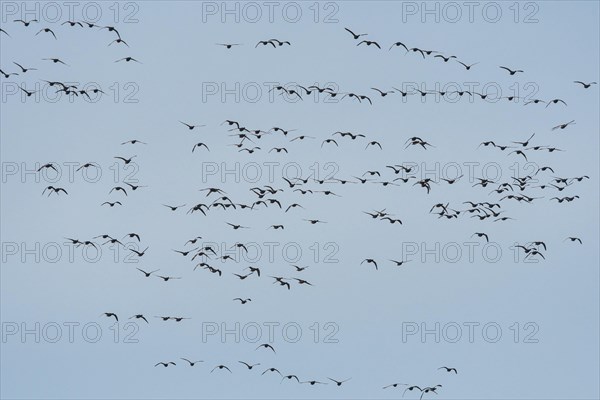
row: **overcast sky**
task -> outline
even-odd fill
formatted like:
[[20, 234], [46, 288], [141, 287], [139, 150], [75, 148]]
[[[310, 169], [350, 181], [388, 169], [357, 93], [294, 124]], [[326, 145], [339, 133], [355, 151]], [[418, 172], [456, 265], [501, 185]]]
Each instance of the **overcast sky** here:
[[[599, 398], [598, 159], [599, 105], [598, 84], [585, 89], [573, 81], [598, 81], [599, 11], [598, 2], [459, 3], [385, 2], [274, 3], [170, 2], [81, 3], [73, 6], [2, 1], [0, 69], [19, 76], [1, 77], [2, 243], [1, 294], [1, 396], [12, 398], [399, 398], [406, 387], [381, 389], [391, 383], [443, 387], [423, 399]], [[249, 210], [212, 208], [207, 214], [186, 214], [193, 205], [217, 200], [198, 189], [220, 187], [235, 204], [251, 204], [259, 198], [248, 189], [266, 185], [285, 190], [266, 197], [282, 202]], [[396, 186], [307, 182], [301, 189], [330, 190], [339, 196], [294, 192], [281, 177], [357, 179], [369, 170], [381, 172], [376, 181], [416, 176]], [[339, 92], [369, 95], [372, 102], [302, 92], [303, 101], [270, 89], [280, 84], [292, 90], [294, 84], [328, 86]], [[554, 170], [539, 171], [523, 194], [536, 198], [530, 205], [489, 192], [516, 176], [534, 175], [544, 165]], [[253, 153], [239, 152], [226, 118], [251, 129], [284, 128], [290, 133], [272, 132], [243, 146], [261, 148]], [[229, 251], [236, 260], [203, 259], [224, 274], [220, 277], [172, 250], [194, 249], [202, 244], [213, 246], [220, 257]], [[471, 218], [463, 201], [501, 203], [506, 222]], [[478, 144], [488, 139], [505, 146], [533, 135], [529, 146], [553, 146], [564, 151], [526, 151], [527, 157]], [[100, 238], [93, 240], [103, 251], [70, 246], [67, 238], [87, 240], [106, 233], [147, 253], [142, 257]], [[380, 95], [372, 89], [490, 92], [489, 96]], [[42, 80], [68, 82], [105, 92], [74, 97], [56, 92]], [[467, 71], [461, 64], [390, 47], [396, 41], [476, 65]], [[543, 240], [548, 249], [528, 260], [514, 245]], [[439, 202], [461, 212], [457, 219], [440, 218], [429, 210]], [[60, 24], [71, 19], [115, 27], [128, 47], [110, 30]], [[555, 177], [569, 178], [590, 176], [559, 191], [546, 185]], [[297, 384], [265, 369], [270, 368], [329, 385]], [[364, 213], [384, 209], [403, 225], [377, 220]], [[290, 280], [291, 291], [268, 276], [306, 279], [313, 287]], [[275, 48], [255, 44], [274, 38], [292, 43]], [[238, 279], [248, 266], [260, 266], [261, 275]], [[412, 173], [396, 174], [386, 165], [412, 165]], [[146, 278], [136, 268], [179, 279], [165, 282], [155, 276]], [[404, 146], [415, 135], [435, 147]], [[557, 99], [568, 103], [525, 105], [523, 101]], [[64, 188], [69, 194], [41, 194], [48, 185]], [[332, 134], [338, 130], [366, 135], [355, 140]], [[413, 183], [431, 177], [431, 192]], [[557, 202], [550, 197], [577, 196], [573, 202]], [[377, 41], [382, 49], [357, 43], [364, 39]], [[180, 357], [205, 361], [190, 368]], [[511, 76], [499, 65], [526, 71]], [[344, 28], [369, 35], [355, 40]], [[102, 315], [104, 311], [118, 314], [119, 324]], [[235, 243], [247, 244], [248, 254], [233, 249]], [[476, 177], [496, 181], [482, 189]], [[261, 364], [248, 371], [238, 360]], [[153, 367], [160, 361], [175, 361], [177, 366]], [[442, 366], [457, 367], [458, 375], [437, 369]], [[135, 157], [128, 167], [114, 157]], [[38, 69], [23, 73], [13, 62]], [[40, 20], [26, 27], [13, 19]], [[41, 91], [27, 98], [19, 88]], [[368, 257], [377, 260], [378, 268], [361, 262]], [[575, 124], [553, 131], [552, 127], [573, 120]], [[178, 121], [206, 126], [190, 130]], [[59, 171], [36, 169], [51, 162]], [[116, 186], [126, 187], [127, 194], [109, 191]], [[134, 138], [148, 144], [121, 145]], [[229, 50], [216, 43], [241, 43]], [[277, 351], [255, 348], [269, 342]], [[162, 204], [186, 206], [172, 212]], [[235, 231], [226, 222], [250, 227]], [[338, 387], [326, 378], [349, 381]], [[223, 363], [233, 372], [211, 369]], [[518, 95], [517, 102], [494, 98]], [[154, 316], [191, 318], [164, 321]], [[58, 57], [68, 66], [42, 59]], [[124, 182], [146, 186], [133, 191]], [[581, 238], [583, 243], [564, 241], [569, 236]], [[77, 172], [88, 161], [98, 165]], [[291, 264], [310, 267], [297, 273]], [[399, 268], [388, 260], [408, 261]], [[130, 56], [140, 62], [114, 61]], [[489, 243], [473, 233], [486, 232]], [[442, 180], [463, 176], [451, 185]], [[326, 221], [313, 226], [303, 219]], [[244, 305], [231, 299], [252, 298]], [[195, 246], [185, 242], [201, 235]], [[130, 318], [141, 313], [150, 321]], [[142, 241], [125, 236], [137, 232]], [[268, 150], [285, 146], [287, 153]], [[123, 203], [109, 208], [104, 201]], [[267, 229], [281, 223], [285, 230]], [[414, 390], [404, 397], [419, 398]], [[338, 145], [322, 141], [334, 137]]]

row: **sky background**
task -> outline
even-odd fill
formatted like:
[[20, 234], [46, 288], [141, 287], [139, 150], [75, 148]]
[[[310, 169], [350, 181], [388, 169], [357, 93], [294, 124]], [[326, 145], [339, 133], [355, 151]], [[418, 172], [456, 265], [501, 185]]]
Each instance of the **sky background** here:
[[[2, 20], [0, 66], [4, 72], [18, 72], [14, 62], [39, 69], [5, 79], [1, 77], [2, 242], [1, 295], [1, 398], [399, 398], [405, 388], [381, 389], [394, 382], [428, 386], [440, 384], [439, 399], [591, 399], [599, 397], [598, 116], [598, 85], [585, 90], [572, 81], [599, 81], [599, 7], [597, 2], [498, 3], [502, 14], [495, 23], [481, 13], [488, 3], [479, 3], [470, 22], [466, 6], [455, 23], [452, 11], [439, 2], [440, 18], [422, 15], [422, 2], [383, 2], [279, 3], [270, 22], [266, 6], [255, 23], [253, 10], [237, 2], [239, 20], [223, 14], [223, 2], [121, 2], [100, 4], [102, 15], [97, 24], [115, 26], [130, 47], [110, 43], [117, 35], [104, 30], [59, 25], [70, 17], [66, 6], [55, 23], [43, 3], [1, 2]], [[543, 165], [555, 170], [538, 173], [539, 185], [559, 177], [590, 176], [560, 192], [528, 188], [525, 194], [540, 198], [529, 204], [504, 199], [501, 209], [515, 221], [480, 221], [463, 214], [457, 219], [439, 219], [428, 211], [437, 202], [464, 211], [463, 200], [498, 202], [491, 188], [472, 187], [478, 176], [510, 183], [511, 176], [532, 174]], [[280, 177], [299, 175], [347, 178], [378, 169], [385, 180], [396, 178], [386, 164], [417, 164], [419, 178], [465, 176], [454, 185], [434, 184], [430, 193], [410, 183], [394, 187], [308, 183], [305, 188], [334, 191], [340, 197], [294, 193]], [[454, 83], [464, 88], [500, 87], [503, 95], [566, 100], [567, 107], [463, 99], [455, 102], [429, 97], [377, 96], [371, 87], [389, 90], [415, 84], [428, 90]], [[193, 204], [210, 201], [199, 188], [220, 187], [237, 203], [250, 203], [257, 198], [248, 189], [262, 184], [286, 189], [275, 196], [285, 207], [297, 201], [305, 209], [211, 210], [207, 216], [185, 213]], [[174, 252], [196, 235], [224, 250], [237, 242], [256, 244], [261, 256], [236, 262], [207, 261], [224, 271], [221, 279]], [[148, 252], [140, 260], [121, 249], [116, 256], [106, 245], [98, 262], [88, 262], [78, 247], [70, 260], [66, 237], [88, 239], [105, 233], [119, 239], [129, 232], [139, 233]], [[339, 91], [370, 95], [373, 106], [347, 98], [335, 103], [307, 95], [300, 103], [268, 92], [268, 83], [335, 85]], [[37, 94], [29, 98], [13, 93], [17, 85], [35, 89], [42, 79], [89, 83], [107, 93], [94, 102]], [[253, 154], [239, 153], [223, 120], [232, 119], [252, 129], [297, 129], [286, 136], [277, 133], [255, 140], [262, 150]], [[556, 146], [565, 152], [528, 152], [529, 164], [520, 156], [477, 145], [487, 139], [503, 144], [525, 140], [535, 131], [531, 144]], [[212, 324], [263, 327], [259, 342], [215, 335], [203, 339], [203, 329]], [[435, 335], [402, 337], [407, 325], [432, 328], [461, 325], [463, 335], [455, 343]], [[388, 48], [395, 41], [457, 57], [464, 63], [480, 63], [467, 72], [460, 64]], [[510, 246], [537, 240], [547, 243], [546, 260], [527, 264]], [[342, 385], [299, 385], [262, 372], [271, 366], [305, 380], [352, 379]], [[101, 175], [95, 183], [78, 173], [68, 177], [67, 164], [97, 162]], [[365, 149], [366, 139], [335, 138], [340, 147], [320, 143], [338, 130], [364, 134], [384, 147]], [[41, 334], [21, 337], [21, 327], [63, 327], [56, 344]], [[137, 319], [136, 343], [126, 343], [124, 323], [138, 312], [149, 318], [149, 325]], [[485, 231], [501, 254], [494, 263], [483, 255], [482, 240], [470, 236]], [[401, 226], [373, 220], [362, 212], [383, 208], [404, 222]], [[293, 284], [290, 291], [271, 283], [270, 275], [305, 278], [313, 287]], [[383, 50], [357, 45], [344, 26], [379, 42]], [[281, 326], [295, 322], [303, 331], [296, 344], [284, 339]], [[86, 323], [101, 327], [102, 338], [90, 344], [80, 330]], [[261, 266], [262, 276], [241, 281], [232, 275], [251, 265]], [[58, 182], [51, 173], [26, 173], [50, 161], [62, 166]], [[125, 180], [149, 186], [127, 194], [108, 192]], [[254, 348], [269, 340], [266, 323], [278, 323], [272, 343], [278, 354]], [[25, 27], [11, 21], [32, 8], [41, 22]], [[489, 344], [480, 328], [491, 323], [501, 327], [502, 337]], [[254, 48], [257, 41], [275, 38], [291, 41], [292, 46]], [[411, 136], [419, 136], [436, 146], [427, 150], [403, 145]], [[183, 279], [167, 282], [143, 276], [136, 267]], [[116, 312], [120, 319], [116, 344], [111, 319], [98, 316], [104, 312]], [[70, 195], [41, 196], [47, 185], [64, 187]], [[291, 268], [294, 247], [302, 252], [298, 264], [311, 266], [301, 273]], [[114, 156], [134, 156], [135, 165], [126, 171]], [[553, 196], [581, 196], [572, 203], [549, 201]], [[190, 317], [180, 323], [153, 318], [162, 315]], [[71, 344], [64, 323], [78, 323]], [[576, 124], [555, 132], [550, 128], [573, 119]], [[207, 125], [190, 132], [179, 121]], [[367, 257], [378, 260], [379, 270], [360, 262]], [[458, 368], [457, 376], [436, 369], [442, 365]], [[205, 361], [191, 369], [180, 357]], [[465, 323], [477, 323], [472, 344]], [[237, 360], [262, 364], [249, 372]], [[35, 32], [50, 26], [59, 39]], [[497, 66], [524, 69], [513, 77]], [[205, 142], [211, 150], [190, 151], [197, 142]], [[159, 361], [177, 361], [176, 367], [153, 367]], [[100, 207], [101, 202], [118, 200], [123, 207]], [[59, 56], [69, 67], [41, 60]], [[143, 140], [148, 145], [120, 145], [130, 139]], [[583, 245], [563, 241], [567, 236], [581, 237]], [[399, 269], [386, 260], [411, 260]], [[231, 299], [250, 296], [252, 303], [241, 305]], [[214, 43], [242, 43], [230, 51]], [[171, 213], [162, 203], [187, 206]], [[113, 61], [132, 55], [140, 64]], [[251, 227], [233, 231], [225, 221]], [[470, 259], [467, 243], [480, 243]], [[290, 154], [266, 152], [285, 145]], [[301, 219], [322, 219], [326, 224], [311, 225]], [[83, 21], [81, 2], [72, 18]], [[210, 371], [220, 363], [234, 372]], [[317, 139], [288, 142], [299, 134]], [[302, 10], [298, 22], [294, 20], [294, 3]], [[283, 223], [284, 231], [266, 228]], [[259, 179], [251, 179], [258, 164]]]

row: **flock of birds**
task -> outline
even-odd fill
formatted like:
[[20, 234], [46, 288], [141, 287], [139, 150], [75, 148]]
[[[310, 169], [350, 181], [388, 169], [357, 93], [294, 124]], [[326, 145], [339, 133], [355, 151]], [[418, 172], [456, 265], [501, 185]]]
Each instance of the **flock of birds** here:
[[[57, 81], [50, 81], [41, 79], [41, 82], [52, 88], [56, 89], [56, 93], [63, 93], [69, 97], [81, 97], [90, 101], [93, 99], [89, 94], [98, 95], [106, 94], [99, 88], [94, 86], [88, 87], [79, 87], [75, 84]], [[65, 21], [59, 25], [74, 28], [96, 28], [99, 30], [105, 30], [113, 34], [113, 40], [108, 42], [107, 46], [111, 46], [114, 44], [129, 47], [128, 43], [122, 39], [118, 30], [113, 26], [102, 26], [87, 22], [81, 21]], [[31, 75], [32, 71], [38, 71], [38, 67], [26, 66], [14, 60], [12, 63], [16, 67], [14, 71], [7, 72], [9, 69], [0, 69], [0, 73], [6, 80], [13, 76], [20, 76]], [[25, 20], [17, 19], [12, 22], [28, 29], [36, 29], [35, 26], [40, 22], [36, 19]], [[54, 30], [48, 27], [43, 27], [34, 34], [34, 36], [43, 35], [48, 35], [56, 40], [59, 40]], [[59, 57], [47, 57], [40, 60], [67, 67], [71, 66]], [[30, 88], [19, 86], [24, 96], [28, 98], [43, 90], [34, 90]], [[127, 56], [115, 60], [114, 62], [140, 62], [133, 57]], [[6, 30], [0, 27], [0, 35], [4, 35], [9, 38], [12, 37]]]
[[[313, 85], [303, 86], [299, 85], [293, 88], [278, 86], [274, 88], [281, 95], [285, 95], [290, 99], [303, 100], [303, 95], [310, 95], [314, 92], [334, 98], [348, 98], [353, 99], [361, 103], [365, 101], [373, 106], [372, 96], [351, 92], [337, 92], [331, 87], [321, 87]], [[395, 93], [405, 97], [411, 95], [418, 95], [423, 98], [429, 95], [437, 95], [442, 96], [457, 95], [462, 98], [465, 94], [471, 97], [477, 96], [482, 100], [488, 99], [489, 94], [465, 90], [443, 91], [414, 89], [414, 91], [403, 90], [393, 87], [389, 89], [370, 88], [380, 99]], [[421, 55], [423, 59], [431, 57], [446, 63], [453, 60], [469, 71], [480, 62], [468, 64], [461, 61], [454, 55], [444, 55], [440, 51], [428, 50], [417, 47], [409, 47], [401, 41], [396, 41], [390, 46], [389, 50], [400, 47], [404, 49], [406, 54], [414, 53]], [[62, 92], [69, 96], [84, 96], [91, 101], [90, 93], [96, 94], [100, 93], [105, 94], [99, 87], [81, 88], [66, 82], [41, 80], [51, 87], [57, 86], [57, 93]], [[115, 44], [130, 47], [114, 26], [105, 26], [83, 21], [66, 21], [61, 24], [73, 28], [95, 28], [113, 33], [113, 40], [109, 42], [107, 46]], [[276, 48], [293, 45], [287, 40], [270, 39], [257, 41], [255, 47], [264, 46]], [[0, 73], [5, 79], [39, 69], [32, 67], [25, 67], [13, 60], [18, 72], [10, 72], [0, 69]], [[546, 107], [555, 104], [568, 105], [565, 101], [559, 98], [544, 100], [533, 98], [524, 99], [524, 105], [535, 104], [546, 104]], [[12, 22], [27, 28], [40, 22], [36, 19], [27, 20], [17, 19]], [[376, 41], [366, 40], [358, 41], [357, 46], [372, 46], [381, 50], [380, 44]], [[51, 28], [43, 27], [34, 35], [47, 34], [58, 40], [56, 33]], [[498, 67], [504, 70], [511, 76], [524, 72], [524, 70], [502, 66]], [[138, 60], [131, 56], [125, 56], [113, 62], [142, 63]], [[348, 28], [344, 28], [356, 41], [369, 34], [363, 33], [357, 34]], [[30, 97], [39, 91], [18, 86], [26, 97]], [[585, 90], [598, 83], [575, 80], [575, 84], [581, 85]], [[42, 60], [51, 62], [55, 64], [69, 65], [59, 58], [42, 58]], [[216, 45], [230, 49], [244, 44], [241, 43], [217, 43]], [[510, 102], [519, 102], [519, 96], [513, 96], [502, 97]], [[12, 36], [5, 30], [0, 28], [0, 35]]]
[[[254, 212], [267, 209], [275, 215], [309, 213], [297, 219], [298, 223], [312, 225], [328, 223], [301, 204], [303, 196], [345, 197], [338, 189], [346, 185], [393, 187], [406, 186], [427, 194], [441, 186], [466, 186], [481, 189], [481, 195], [494, 196], [490, 201], [466, 200], [461, 204], [438, 203], [431, 206], [429, 214], [440, 219], [466, 218], [497, 223], [515, 220], [504, 206], [509, 203], [530, 204], [547, 198], [549, 202], [569, 203], [580, 199], [580, 194], [569, 193], [590, 176], [557, 176], [552, 166], [539, 167], [534, 174], [503, 181], [494, 181], [481, 177], [473, 184], [464, 180], [462, 175], [437, 179], [419, 177], [412, 166], [401, 163], [389, 165], [385, 163], [367, 171], [357, 171], [347, 176], [331, 176], [281, 177], [278, 185], [267, 185], [250, 187], [245, 198], [234, 198], [222, 187], [200, 187], [198, 198], [162, 205], [166, 212], [182, 212], [204, 216], [217, 211], [226, 211], [228, 218], [221, 223], [235, 231], [252, 229], [285, 230], [287, 224], [280, 223], [246, 226], [236, 221], [236, 212]], [[330, 132], [319, 137], [276, 126], [250, 127], [238, 120], [232, 119], [221, 122], [222, 134], [234, 138], [229, 145], [248, 156], [258, 153], [292, 154], [306, 150], [295, 148], [299, 142], [314, 142], [316, 150], [345, 147], [357, 142], [366, 151], [380, 152], [384, 147], [384, 140], [364, 133], [347, 131]], [[314, 277], [309, 280], [303, 276], [310, 267], [305, 265], [289, 265], [290, 274], [266, 270], [264, 266], [253, 265], [240, 269], [231, 269], [239, 264], [238, 257], [219, 253], [219, 249], [202, 244], [204, 237], [196, 236], [185, 241], [180, 249], [170, 249], [193, 264], [192, 271], [205, 271], [215, 276], [245, 281], [267, 277], [272, 284], [285, 290], [316, 285]], [[474, 145], [480, 151], [498, 151], [526, 160], [534, 154], [566, 151], [549, 144], [539, 144], [533, 133], [529, 138], [502, 143], [490, 139]], [[77, 247], [119, 245], [140, 259], [151, 249], [149, 244], [142, 245], [142, 234], [129, 232], [123, 235], [102, 234], [89, 239], [66, 237], [69, 242]], [[336, 92], [333, 88], [310, 85], [292, 87], [277, 86], [272, 90], [299, 99], [314, 92], [331, 97], [347, 98], [373, 105], [372, 96], [353, 92]], [[128, 197], [136, 195], [142, 196], [146, 185], [125, 181], [106, 189], [107, 200], [98, 205], [107, 208], [126, 207]], [[409, 45], [396, 40], [388, 50], [403, 49], [406, 54], [412, 54], [446, 63], [453, 61], [469, 71], [480, 63], [465, 63], [456, 56]], [[312, 386], [330, 384], [341, 386], [351, 379], [302, 379], [294, 374], [284, 374], [276, 367], [268, 367], [260, 375], [275, 375], [282, 382], [291, 381]], [[107, 46], [130, 47], [115, 27], [98, 25], [82, 21], [64, 21], [60, 26], [82, 29], [93, 28], [111, 33], [112, 37], [107, 39]], [[426, 96], [434, 93], [443, 96], [451, 94], [477, 96], [485, 100], [488, 94], [465, 91], [446, 92], [422, 91], [406, 92], [393, 87], [389, 89], [371, 87], [372, 92], [381, 99], [393, 94]], [[64, 81], [41, 80], [66, 95], [90, 97], [91, 93], [103, 93], [100, 88], [82, 89]], [[378, 222], [404, 226], [401, 218], [383, 208], [357, 211]], [[31, 29], [34, 36], [44, 35], [59, 40], [56, 29], [36, 26], [39, 20], [14, 20], [15, 29]], [[523, 251], [525, 258], [546, 258], [547, 244], [538, 239], [515, 246]], [[404, 388], [404, 393], [437, 394], [442, 385], [422, 386], [403, 383], [386, 384], [383, 389]], [[404, 150], [427, 151], [435, 147], [432, 139], [415, 136], [406, 138]], [[185, 278], [163, 273], [158, 269], [136, 268], [141, 280], [152, 277], [167, 282]], [[38, 69], [13, 61], [16, 69], [9, 71], [4, 65], [0, 71], [6, 79], [19, 75], [29, 75]], [[368, 35], [345, 28], [359, 47], [383, 48], [380, 42], [366, 39]], [[205, 140], [192, 142], [186, 151], [195, 154], [211, 151], [213, 144]], [[293, 46], [289, 40], [269, 39], [259, 41], [255, 46], [278, 48]], [[72, 189], [50, 185], [42, 189], [42, 195], [67, 196]], [[173, 121], [173, 125], [194, 133], [207, 126], [188, 121]], [[554, 98], [549, 100], [527, 99], [524, 104], [568, 105], [563, 99]], [[138, 148], [149, 145], [146, 141], [130, 139], [119, 143], [122, 148]], [[138, 154], [114, 155], [125, 166], [138, 161]], [[367, 256], [359, 264], [379, 269], [383, 261]], [[182, 322], [191, 316], [152, 316], [162, 322], [171, 321]], [[236, 366], [249, 372], [262, 364], [239, 360]], [[231, 365], [217, 364], [209, 371], [233, 373], [235, 368]], [[242, 295], [230, 300], [246, 307], [252, 304], [252, 298]], [[294, 193], [298, 199], [287, 204], [277, 196], [283, 192]], [[577, 124], [573, 120], [551, 127], [551, 131], [562, 131]], [[493, 235], [481, 229], [471, 235], [489, 242]], [[150, 325], [149, 317], [140, 312], [128, 318]], [[498, 66], [511, 76], [526, 73], [521, 69]], [[386, 260], [393, 266], [399, 267], [412, 260], [394, 258]], [[193, 367], [205, 361], [181, 357], [186, 366]], [[76, 171], [100, 167], [98, 163], [86, 161]], [[177, 366], [179, 361], [158, 361], [153, 367]], [[257, 351], [277, 352], [271, 344], [265, 343], [257, 347]], [[248, 252], [243, 241], [233, 243], [232, 248], [240, 252]], [[133, 57], [125, 56], [113, 62], [142, 63]], [[569, 236], [563, 240], [570, 243], [584, 244], [581, 237]], [[61, 58], [43, 58], [42, 60], [69, 67]], [[590, 89], [596, 82], [573, 81], [584, 89]], [[107, 311], [100, 315], [119, 321], [117, 312]], [[451, 374], [458, 374], [457, 368], [443, 366], [438, 369]], [[243, 43], [216, 43], [229, 50]], [[53, 163], [45, 163], [37, 170], [57, 169]], [[37, 91], [20, 87], [28, 98]], [[0, 34], [10, 38], [12, 34], [0, 28]], [[508, 96], [507, 101], [518, 101], [518, 96]]]

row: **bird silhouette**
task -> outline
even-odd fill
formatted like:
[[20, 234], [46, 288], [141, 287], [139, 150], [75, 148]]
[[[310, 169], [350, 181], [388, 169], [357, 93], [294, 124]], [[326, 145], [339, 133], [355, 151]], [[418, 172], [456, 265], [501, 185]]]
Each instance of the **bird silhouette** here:
[[368, 259], [364, 259], [361, 263], [361, 265], [366, 262], [366, 263], [374, 265], [376, 269], [378, 269], [378, 265], [376, 261], [374, 259], [366, 258]]
[[357, 34], [350, 30], [351, 29], [345, 28], [344, 29], [352, 35], [355, 40], [356, 40], [363, 36], [365, 36], [368, 34]]

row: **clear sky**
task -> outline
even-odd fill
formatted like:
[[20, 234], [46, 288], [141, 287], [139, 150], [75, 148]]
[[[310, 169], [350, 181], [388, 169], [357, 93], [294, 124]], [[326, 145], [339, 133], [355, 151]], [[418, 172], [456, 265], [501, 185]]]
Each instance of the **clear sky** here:
[[[423, 2], [142, 2], [62, 4], [1, 1], [0, 69], [19, 76], [1, 77], [1, 322], [1, 398], [399, 398], [407, 387], [381, 389], [391, 383], [442, 387], [422, 398], [475, 399], [593, 399], [599, 397], [599, 262], [598, 245], [599, 85], [585, 89], [573, 81], [599, 81], [599, 4], [593, 1], [465, 3]], [[259, 200], [249, 189], [266, 185], [285, 190], [271, 196], [283, 204], [258, 205], [254, 210], [211, 209], [207, 215], [186, 213], [193, 205], [217, 200], [198, 189], [218, 186], [237, 204]], [[380, 182], [415, 175], [397, 186], [307, 182], [301, 189], [334, 191], [339, 196], [293, 192], [281, 176], [353, 179], [369, 170], [381, 172]], [[221, 278], [174, 251], [202, 245], [212, 245], [220, 257], [237, 242], [248, 245], [248, 255], [233, 252], [235, 261], [202, 260], [223, 271]], [[368, 95], [372, 102], [302, 93], [303, 102], [268, 91], [279, 84], [291, 89], [297, 83]], [[285, 128], [289, 135], [273, 132], [243, 146], [261, 148], [252, 154], [238, 152], [224, 119], [234, 120], [251, 129]], [[119, 246], [103, 245], [101, 255], [70, 246], [64, 237], [88, 240], [103, 233], [148, 250], [142, 258]], [[516, 176], [534, 175], [543, 165], [554, 169], [539, 172], [522, 193], [535, 199], [530, 205], [489, 192]], [[391, 94], [383, 98], [370, 88], [490, 92], [490, 98]], [[500, 203], [507, 221], [479, 220], [466, 212], [466, 201]], [[478, 144], [488, 139], [505, 146], [533, 135], [529, 146], [552, 146], [565, 151], [525, 150], [527, 157]], [[77, 96], [58, 95], [41, 80], [71, 82], [106, 93]], [[468, 71], [454, 59], [447, 61], [391, 46], [395, 41], [476, 64]], [[68, 19], [115, 27], [129, 46], [112, 42], [118, 36], [107, 29], [60, 25]], [[543, 240], [548, 249], [528, 259], [513, 245]], [[438, 202], [462, 212], [457, 219], [439, 218], [429, 210]], [[547, 185], [555, 177], [570, 178], [590, 176], [559, 191]], [[305, 381], [318, 380], [329, 385], [297, 384], [265, 369], [272, 367]], [[384, 209], [403, 225], [376, 220], [363, 213]], [[313, 287], [290, 280], [291, 291], [268, 276], [306, 279]], [[413, 165], [412, 173], [395, 175], [387, 165]], [[292, 43], [275, 48], [255, 44], [273, 38]], [[261, 275], [238, 279], [248, 266], [260, 266]], [[534, 99], [562, 99], [568, 104], [523, 104]], [[146, 278], [136, 268], [179, 279], [165, 282], [155, 276]], [[64, 188], [69, 194], [41, 195], [48, 185]], [[415, 135], [435, 147], [404, 146]], [[336, 130], [364, 134], [366, 138], [332, 137]], [[433, 180], [430, 193], [413, 183], [428, 177]], [[520, 97], [517, 102], [492, 100], [495, 94]], [[88, 161], [98, 164], [85, 173], [73, 171]], [[137, 156], [127, 168], [114, 156]], [[344, 28], [369, 35], [355, 41]], [[558, 203], [550, 197], [577, 196], [574, 201]], [[363, 39], [377, 41], [382, 49], [357, 43]], [[180, 357], [205, 361], [190, 368]], [[49, 162], [60, 171], [34, 171]], [[26, 97], [17, 87], [43, 91]], [[102, 315], [104, 311], [118, 314], [119, 324]], [[496, 181], [482, 189], [476, 177]], [[238, 360], [261, 364], [248, 371]], [[368, 257], [377, 260], [378, 269], [361, 262]], [[511, 76], [500, 65], [525, 71]], [[36, 69], [23, 74], [13, 62]], [[457, 367], [458, 374], [438, 370], [440, 366]], [[26, 27], [13, 19], [40, 20]], [[490, 243], [473, 235], [474, 231], [487, 233]], [[206, 126], [189, 130], [178, 121]], [[573, 120], [575, 124], [553, 131], [552, 127]], [[351, 379], [339, 387], [327, 379]], [[133, 191], [122, 182], [148, 186]], [[122, 206], [100, 206], [104, 201], [120, 201]], [[162, 204], [187, 205], [172, 212]], [[289, 153], [268, 152], [272, 147], [285, 147]], [[120, 145], [135, 138], [148, 144]], [[154, 316], [188, 317], [179, 322]], [[250, 227], [234, 231], [226, 222]], [[318, 219], [327, 223], [312, 225], [302, 219]], [[417, 390], [405, 393], [405, 398], [419, 398]], [[59, 57], [68, 66], [42, 59]], [[110, 189], [124, 185], [128, 196]], [[564, 241], [569, 236], [580, 237], [583, 243]], [[255, 348], [269, 342], [276, 351]], [[211, 369], [223, 363], [233, 372]], [[300, 134], [315, 138], [289, 142]], [[129, 317], [142, 313], [150, 323]], [[442, 180], [464, 175], [451, 185]], [[389, 259], [408, 261], [398, 268]], [[310, 267], [297, 273], [291, 264]], [[122, 238], [133, 231], [142, 239]], [[196, 246], [184, 243], [202, 235]], [[229, 49], [215, 43], [242, 44]], [[130, 56], [140, 62], [114, 61]], [[303, 206], [284, 212], [292, 202]], [[252, 298], [244, 305], [231, 299]], [[176, 366], [153, 365], [174, 360]], [[285, 230], [267, 229], [281, 223]]]

